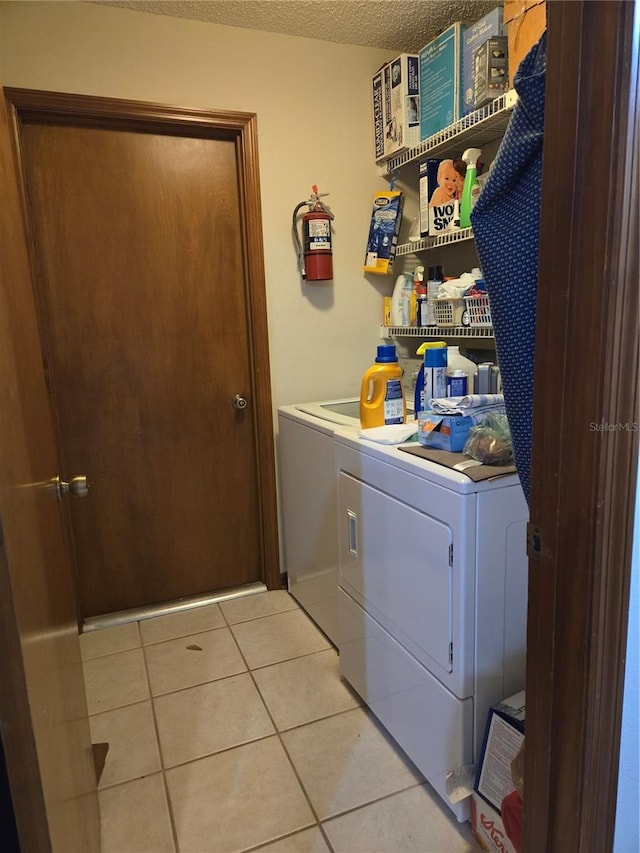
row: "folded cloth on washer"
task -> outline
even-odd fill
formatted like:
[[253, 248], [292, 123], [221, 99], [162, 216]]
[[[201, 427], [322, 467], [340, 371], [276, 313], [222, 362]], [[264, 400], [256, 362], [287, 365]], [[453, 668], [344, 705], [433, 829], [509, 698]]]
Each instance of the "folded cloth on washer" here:
[[400, 444], [417, 435], [418, 426], [416, 421], [405, 424], [392, 424], [380, 427], [362, 429], [358, 432], [360, 437], [371, 441], [384, 444]]
[[504, 394], [478, 394], [476, 395], [467, 395], [460, 397], [436, 398], [430, 399], [429, 404], [431, 411], [441, 414], [456, 414], [470, 416], [476, 424], [480, 422], [489, 412], [498, 413], [505, 413]]

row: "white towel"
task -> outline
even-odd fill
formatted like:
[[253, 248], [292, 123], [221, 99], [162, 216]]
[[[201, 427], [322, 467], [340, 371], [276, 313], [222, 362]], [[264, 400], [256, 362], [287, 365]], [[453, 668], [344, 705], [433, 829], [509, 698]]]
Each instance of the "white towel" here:
[[359, 430], [359, 436], [365, 439], [384, 444], [400, 444], [408, 440], [413, 436], [417, 434], [418, 428], [417, 422], [415, 421], [405, 424], [393, 424], [380, 427], [363, 429]]
[[480, 269], [474, 268], [471, 273], [465, 272], [457, 279], [452, 279], [441, 284], [438, 291], [438, 298], [462, 298], [468, 289], [472, 287], [478, 279], [483, 278]]
[[431, 411], [444, 415], [459, 415], [471, 417], [474, 423], [480, 423], [489, 412], [500, 413], [506, 413], [503, 394], [479, 394], [477, 395], [467, 395], [462, 397], [432, 398], [429, 403]]

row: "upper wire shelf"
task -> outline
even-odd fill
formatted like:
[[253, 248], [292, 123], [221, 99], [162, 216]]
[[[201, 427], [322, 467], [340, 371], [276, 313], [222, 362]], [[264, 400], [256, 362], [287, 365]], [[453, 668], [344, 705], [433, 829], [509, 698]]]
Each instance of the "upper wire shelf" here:
[[432, 237], [426, 237], [419, 240], [407, 243], [398, 244], [396, 250], [396, 257], [415, 253], [451, 244], [474, 239], [472, 228], [467, 228], [463, 229], [457, 229], [443, 232]]
[[395, 337], [417, 337], [435, 340], [444, 337], [475, 338], [494, 339], [493, 327], [467, 326], [438, 327], [434, 326], [423, 327], [409, 326], [388, 326], [380, 325], [380, 338], [385, 339]]
[[442, 130], [423, 141], [419, 145], [407, 150], [379, 165], [380, 175], [389, 175], [406, 165], [425, 156], [435, 156], [445, 152], [467, 147], [466, 143], [470, 142], [479, 147], [499, 139], [505, 132], [513, 109], [518, 99], [516, 91], [511, 89], [483, 107], [470, 113]]

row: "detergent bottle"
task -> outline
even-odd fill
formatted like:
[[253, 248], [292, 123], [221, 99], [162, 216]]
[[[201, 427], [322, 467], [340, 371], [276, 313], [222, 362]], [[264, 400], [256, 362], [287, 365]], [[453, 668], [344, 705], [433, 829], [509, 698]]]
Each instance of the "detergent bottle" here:
[[374, 363], [365, 373], [362, 379], [359, 411], [361, 424], [363, 429], [393, 424], [402, 424], [406, 422], [406, 405], [401, 381], [402, 369], [398, 362], [395, 345], [382, 344], [377, 347], [377, 356]]
[[[448, 346], [447, 357], [447, 376], [454, 374], [458, 376], [467, 374], [467, 389], [465, 394], [473, 394], [476, 381], [478, 366], [471, 360], [461, 354], [458, 346]], [[453, 393], [448, 396], [464, 396], [462, 395]]]
[[429, 410], [429, 401], [433, 398], [446, 397], [447, 344], [443, 341], [439, 341], [420, 344], [415, 354], [424, 356], [424, 360], [416, 378], [414, 408], [416, 419], [419, 412]]
[[402, 273], [397, 278], [393, 289], [391, 305], [391, 316], [390, 318], [392, 326], [407, 326], [411, 325], [411, 299], [414, 289], [413, 274], [409, 273]]

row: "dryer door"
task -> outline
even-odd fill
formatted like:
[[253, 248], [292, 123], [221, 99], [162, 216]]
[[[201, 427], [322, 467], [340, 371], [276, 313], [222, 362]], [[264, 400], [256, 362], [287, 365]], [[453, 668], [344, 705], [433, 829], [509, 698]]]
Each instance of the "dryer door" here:
[[339, 585], [349, 594], [410, 653], [437, 675], [438, 668], [451, 673], [452, 613], [452, 569], [450, 563], [452, 532], [446, 524], [341, 471], [339, 477], [339, 500], [340, 550]]

